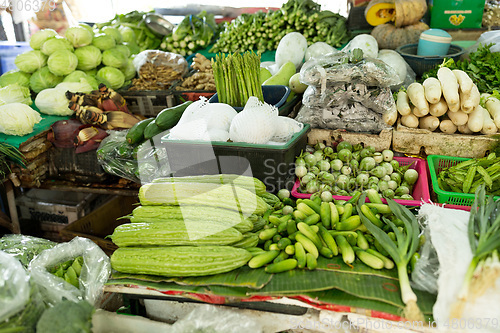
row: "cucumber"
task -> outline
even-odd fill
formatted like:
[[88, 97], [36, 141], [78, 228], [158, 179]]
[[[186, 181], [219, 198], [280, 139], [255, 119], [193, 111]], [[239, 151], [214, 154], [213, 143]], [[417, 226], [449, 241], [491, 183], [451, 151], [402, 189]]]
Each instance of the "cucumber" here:
[[177, 124], [181, 117], [183, 113], [189, 105], [193, 103], [192, 101], [187, 101], [179, 105], [162, 110], [156, 117], [155, 122], [158, 127], [163, 131], [171, 128]]
[[133, 125], [128, 131], [126, 137], [126, 141], [131, 145], [132, 145], [141, 141], [144, 140], [144, 131], [147, 125], [156, 119], [154, 118], [148, 118], [143, 120], [142, 120]]
[[144, 139], [148, 140], [159, 134], [163, 132], [165, 130], [160, 129], [156, 123], [157, 122], [150, 122], [146, 127], [144, 130]]

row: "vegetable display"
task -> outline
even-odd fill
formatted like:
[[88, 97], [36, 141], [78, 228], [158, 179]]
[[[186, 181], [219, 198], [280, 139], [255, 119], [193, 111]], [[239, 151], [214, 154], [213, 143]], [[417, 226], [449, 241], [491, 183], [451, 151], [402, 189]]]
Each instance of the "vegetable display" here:
[[442, 133], [451, 134], [458, 132], [465, 134], [479, 133], [484, 134], [494, 134], [498, 132], [497, 124], [500, 124], [498, 111], [500, 103], [497, 103], [498, 99], [488, 94], [483, 94], [483, 103], [481, 103], [481, 95], [477, 86], [465, 71], [458, 69], [451, 69], [443, 66], [437, 70], [436, 77], [428, 76], [422, 83], [416, 82], [409, 85], [406, 91], [402, 90], [398, 92], [396, 105], [401, 118], [401, 124], [407, 127], [425, 129], [432, 131], [439, 129]]
[[443, 169], [438, 175], [437, 180], [440, 188], [446, 191], [461, 193], [475, 193], [481, 186], [485, 186], [483, 190], [487, 194], [495, 196], [500, 195], [500, 157], [497, 157], [495, 153], [490, 153], [487, 157], [467, 160]]
[[401, 166], [399, 162], [393, 158], [395, 154], [391, 151], [375, 152], [374, 148], [369, 146], [363, 148], [360, 144], [354, 145], [342, 140], [335, 148], [322, 145], [316, 145], [313, 152], [305, 152], [298, 156], [295, 162], [295, 173], [300, 184], [297, 192], [313, 194], [318, 192], [324, 200], [332, 200], [332, 195], [351, 196], [359, 195], [364, 190], [371, 189], [381, 194], [385, 197], [406, 200], [413, 200], [411, 193], [414, 186], [418, 179], [418, 171], [410, 169], [411, 165]]
[[203, 11], [196, 15], [188, 15], [178, 24], [173, 33], [165, 37], [160, 46], [161, 49], [180, 54], [184, 56], [190, 55], [199, 49], [204, 48], [211, 44], [214, 39], [219, 35], [218, 27], [213, 14]]
[[220, 52], [242, 52], [250, 50], [257, 50], [261, 52], [276, 49], [282, 37], [289, 32], [300, 32], [307, 40], [309, 44], [320, 41], [324, 42], [335, 47], [339, 47], [348, 40], [348, 33], [345, 17], [327, 10], [321, 12], [320, 5], [311, 0], [302, 1], [296, 0], [290, 0], [283, 4], [280, 10], [264, 12], [260, 11], [254, 14], [243, 14], [227, 25], [210, 51], [215, 53]]

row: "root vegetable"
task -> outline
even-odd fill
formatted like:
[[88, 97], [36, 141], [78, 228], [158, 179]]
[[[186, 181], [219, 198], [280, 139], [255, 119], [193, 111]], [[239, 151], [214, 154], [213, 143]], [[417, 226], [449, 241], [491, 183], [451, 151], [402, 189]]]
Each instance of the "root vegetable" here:
[[442, 67], [438, 69], [437, 76], [440, 82], [444, 98], [449, 106], [459, 104], [460, 101], [459, 96], [458, 86], [458, 82], [456, 78], [451, 69], [446, 67]]
[[443, 120], [442, 120], [439, 126], [440, 130], [444, 133], [448, 134], [452, 134], [456, 132], [457, 130], [457, 128], [450, 119], [445, 119]]
[[462, 110], [466, 113], [469, 113], [473, 111], [475, 107], [479, 104], [480, 100], [480, 93], [476, 85], [474, 83], [469, 94], [463, 94], [460, 96], [461, 100], [460, 106]]
[[424, 88], [421, 83], [414, 82], [408, 86], [407, 90], [407, 94], [411, 102], [419, 112], [414, 114], [422, 114], [419, 116], [425, 116], [429, 111], [429, 105], [425, 97], [425, 93]]
[[493, 119], [494, 122], [498, 129], [499, 127], [500, 129], [500, 100], [494, 97], [488, 97], [485, 103], [486, 108]]
[[425, 97], [428, 102], [432, 104], [435, 104], [439, 102], [442, 94], [441, 85], [438, 79], [433, 77], [428, 77], [422, 84], [423, 88], [424, 86]]
[[420, 118], [419, 119], [419, 127], [422, 129], [426, 129], [430, 131], [435, 131], [439, 126], [440, 122], [438, 118], [434, 116], [430, 115], [427, 115], [427, 116]]
[[461, 108], [459, 102], [458, 104], [448, 105], [449, 111], [454, 112], [458, 112], [460, 109]]
[[451, 71], [455, 76], [459, 85], [460, 92], [464, 94], [468, 94], [471, 90], [474, 84], [472, 80], [468, 75], [468, 74], [461, 70], [455, 69]]
[[424, 111], [423, 111], [413, 106], [411, 108], [412, 112], [415, 116], [420, 117], [418, 118], [426, 116], [429, 113]]
[[445, 114], [448, 110], [448, 105], [442, 96], [440, 100], [438, 103], [429, 105], [429, 114], [436, 117], [439, 117]]
[[390, 126], [395, 125], [393, 124], [397, 121], [398, 113], [396, 106], [394, 105], [390, 110], [386, 112], [382, 115], [382, 120], [383, 118], [384, 122]]
[[483, 113], [483, 127], [481, 131], [482, 134], [496, 134], [498, 130], [498, 129], [491, 117], [489, 113], [485, 108], [481, 108]]
[[460, 111], [454, 112], [448, 112], [447, 114], [449, 118], [454, 124], [454, 125], [459, 126], [467, 124], [468, 118], [468, 114], [465, 113], [459, 110]]
[[399, 91], [397, 95], [397, 100], [396, 104], [398, 112], [403, 116], [405, 116], [411, 113], [411, 109], [409, 103], [409, 99], [407, 93], [403, 91]]
[[410, 115], [402, 116], [401, 118], [401, 122], [404, 126], [412, 128], [418, 128], [419, 124], [419, 119], [412, 113], [408, 114]]
[[484, 115], [482, 110], [483, 108], [479, 105], [477, 105], [474, 109], [469, 115], [469, 119], [467, 124], [469, 128], [472, 132], [479, 132], [482, 130], [484, 121]]
[[473, 132], [469, 129], [467, 124], [464, 125], [458, 126], [457, 127], [458, 131], [463, 134], [472, 134]]

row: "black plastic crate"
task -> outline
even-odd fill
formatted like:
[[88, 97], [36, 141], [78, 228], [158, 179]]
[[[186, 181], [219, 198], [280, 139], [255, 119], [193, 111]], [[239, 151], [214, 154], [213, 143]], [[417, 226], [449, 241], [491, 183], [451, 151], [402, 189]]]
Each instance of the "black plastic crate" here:
[[310, 127], [307, 123], [303, 130], [297, 133], [284, 145], [264, 145], [230, 142], [207, 142], [163, 139], [157, 146], [166, 151], [167, 159], [157, 161], [161, 163], [168, 163], [172, 174], [176, 176], [185, 176], [209, 174], [238, 174], [256, 177], [265, 183], [269, 192], [276, 193], [279, 189], [286, 188], [291, 190], [295, 181], [294, 163], [296, 158], [307, 145], [307, 137]]
[[96, 151], [92, 150], [87, 152], [76, 154], [74, 148], [60, 148], [54, 147], [49, 150], [49, 174], [51, 178], [64, 179], [64, 180], [86, 182], [101, 182], [111, 177], [100, 165], [97, 159]]

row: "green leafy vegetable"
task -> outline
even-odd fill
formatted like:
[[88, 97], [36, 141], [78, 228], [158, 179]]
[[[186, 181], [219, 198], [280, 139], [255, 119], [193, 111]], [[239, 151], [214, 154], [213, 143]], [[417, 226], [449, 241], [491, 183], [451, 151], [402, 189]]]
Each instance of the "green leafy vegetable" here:
[[63, 37], [59, 36], [55, 36], [55, 37], [50, 38], [46, 41], [44, 43], [41, 47], [41, 52], [48, 56], [49, 56], [55, 52], [61, 50], [65, 50], [72, 51], [74, 50], [73, 46], [69, 40]]
[[46, 40], [57, 35], [56, 31], [52, 29], [42, 29], [32, 35], [29, 42], [31, 47], [35, 50], [39, 50], [43, 44]]
[[48, 68], [50, 72], [57, 76], [62, 76], [67, 75], [73, 72], [76, 68], [78, 63], [78, 59], [74, 53], [68, 50], [58, 50], [51, 54], [48, 59], [47, 64]]
[[102, 60], [102, 55], [101, 50], [97, 47], [92, 45], [88, 45], [80, 48], [77, 48], [74, 52], [78, 60], [77, 69], [84, 70], [84, 71], [93, 69], [100, 65]]
[[47, 56], [40, 51], [36, 50], [28, 51], [21, 54], [16, 57], [14, 62], [17, 67], [22, 71], [28, 73], [32, 73], [46, 65], [47, 61]]
[[12, 103], [22, 103], [30, 106], [32, 102], [31, 98], [31, 94], [29, 88], [16, 84], [12, 84], [7, 86], [0, 89], [0, 105]]
[[31, 76], [31, 74], [27, 73], [17, 70], [13, 70], [5, 73], [0, 76], [0, 86], [4, 87], [9, 85], [12, 84], [17, 84], [23, 86], [29, 87], [29, 80]]
[[70, 41], [75, 48], [85, 46], [91, 44], [93, 37], [93, 32], [82, 26], [78, 26], [74, 27], [71, 27], [66, 30], [65, 34], [66, 38]]

